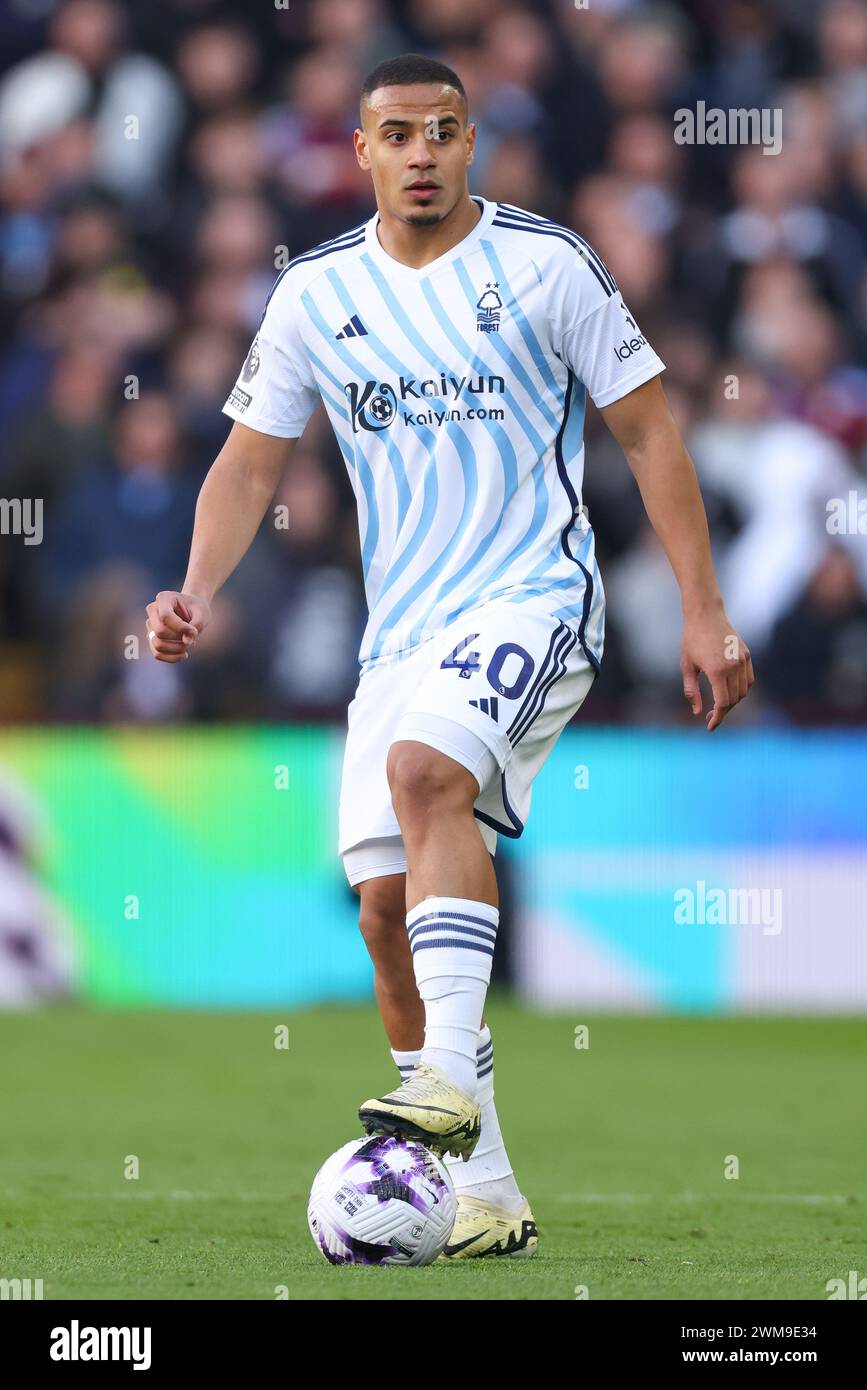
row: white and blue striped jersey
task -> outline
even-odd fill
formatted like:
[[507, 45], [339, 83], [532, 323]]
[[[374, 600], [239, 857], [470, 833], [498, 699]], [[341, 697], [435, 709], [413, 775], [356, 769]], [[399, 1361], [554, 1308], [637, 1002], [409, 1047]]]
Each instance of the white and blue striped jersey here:
[[482, 216], [464, 240], [419, 270], [400, 263], [383, 251], [376, 233], [378, 217], [294, 259], [279, 276], [267, 301], [260, 327], [224, 410], [230, 417], [264, 433], [297, 438], [321, 397], [339, 443], [357, 499], [362, 563], [369, 614], [358, 657], [363, 668], [419, 645], [468, 610], [494, 599], [540, 603], [578, 633], [588, 657], [598, 669], [603, 643], [604, 599], [595, 559], [593, 534], [581, 504], [585, 391], [603, 408], [665, 369], [625, 306], [617, 285], [598, 255], [574, 231], [506, 204], [475, 198]]

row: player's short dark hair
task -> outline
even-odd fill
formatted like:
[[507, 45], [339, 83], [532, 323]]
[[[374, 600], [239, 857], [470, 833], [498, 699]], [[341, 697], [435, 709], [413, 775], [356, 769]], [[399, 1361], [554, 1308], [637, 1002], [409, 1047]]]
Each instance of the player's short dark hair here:
[[460, 94], [466, 107], [467, 103], [466, 93], [460, 78], [450, 67], [439, 61], [418, 53], [406, 53], [379, 63], [367, 76], [362, 84], [360, 96], [362, 106], [372, 93], [380, 87], [424, 83], [437, 83], [451, 86]]

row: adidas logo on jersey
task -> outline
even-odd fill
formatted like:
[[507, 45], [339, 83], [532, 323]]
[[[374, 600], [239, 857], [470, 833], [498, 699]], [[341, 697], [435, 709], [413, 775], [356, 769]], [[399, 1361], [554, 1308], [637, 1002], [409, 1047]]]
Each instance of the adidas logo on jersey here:
[[472, 698], [469, 702], [469, 704], [479, 709], [483, 713], [488, 714], [494, 721], [498, 721], [498, 697], [482, 697], [477, 700]]
[[615, 346], [613, 350], [616, 357], [621, 361], [630, 357], [642, 347], [647, 345], [647, 340], [642, 333], [638, 337], [634, 337], [630, 340], [624, 339], [620, 344]]
[[369, 332], [364, 326], [357, 315], [353, 315], [352, 317], [335, 336], [337, 340], [351, 338], [358, 336], [366, 336]]

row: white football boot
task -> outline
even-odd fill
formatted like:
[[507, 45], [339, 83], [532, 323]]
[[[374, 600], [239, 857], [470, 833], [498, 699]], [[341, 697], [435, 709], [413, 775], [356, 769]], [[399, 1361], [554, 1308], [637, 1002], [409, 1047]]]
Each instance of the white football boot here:
[[480, 1107], [478, 1101], [456, 1085], [440, 1067], [420, 1062], [410, 1077], [393, 1091], [367, 1101], [361, 1106], [358, 1113], [364, 1130], [369, 1134], [385, 1134], [417, 1140], [439, 1156], [450, 1153], [468, 1160], [477, 1143], [481, 1127]]
[[462, 1259], [492, 1257], [530, 1257], [538, 1250], [538, 1236], [536, 1224], [528, 1200], [515, 1212], [473, 1196], [458, 1193], [455, 1223], [448, 1242], [439, 1259]]

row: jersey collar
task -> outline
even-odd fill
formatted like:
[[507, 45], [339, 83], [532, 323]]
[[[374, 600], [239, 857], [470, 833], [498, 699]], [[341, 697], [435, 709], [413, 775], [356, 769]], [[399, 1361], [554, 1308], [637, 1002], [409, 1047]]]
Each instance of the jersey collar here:
[[378, 210], [366, 225], [365, 238], [367, 252], [376, 263], [391, 274], [400, 274], [410, 279], [419, 280], [427, 277], [455, 259], [466, 254], [477, 242], [493, 221], [498, 204], [475, 195], [471, 195], [474, 202], [482, 208], [482, 215], [466, 237], [440, 256], [420, 268], [410, 267], [390, 256], [380, 244], [376, 230], [380, 219]]

